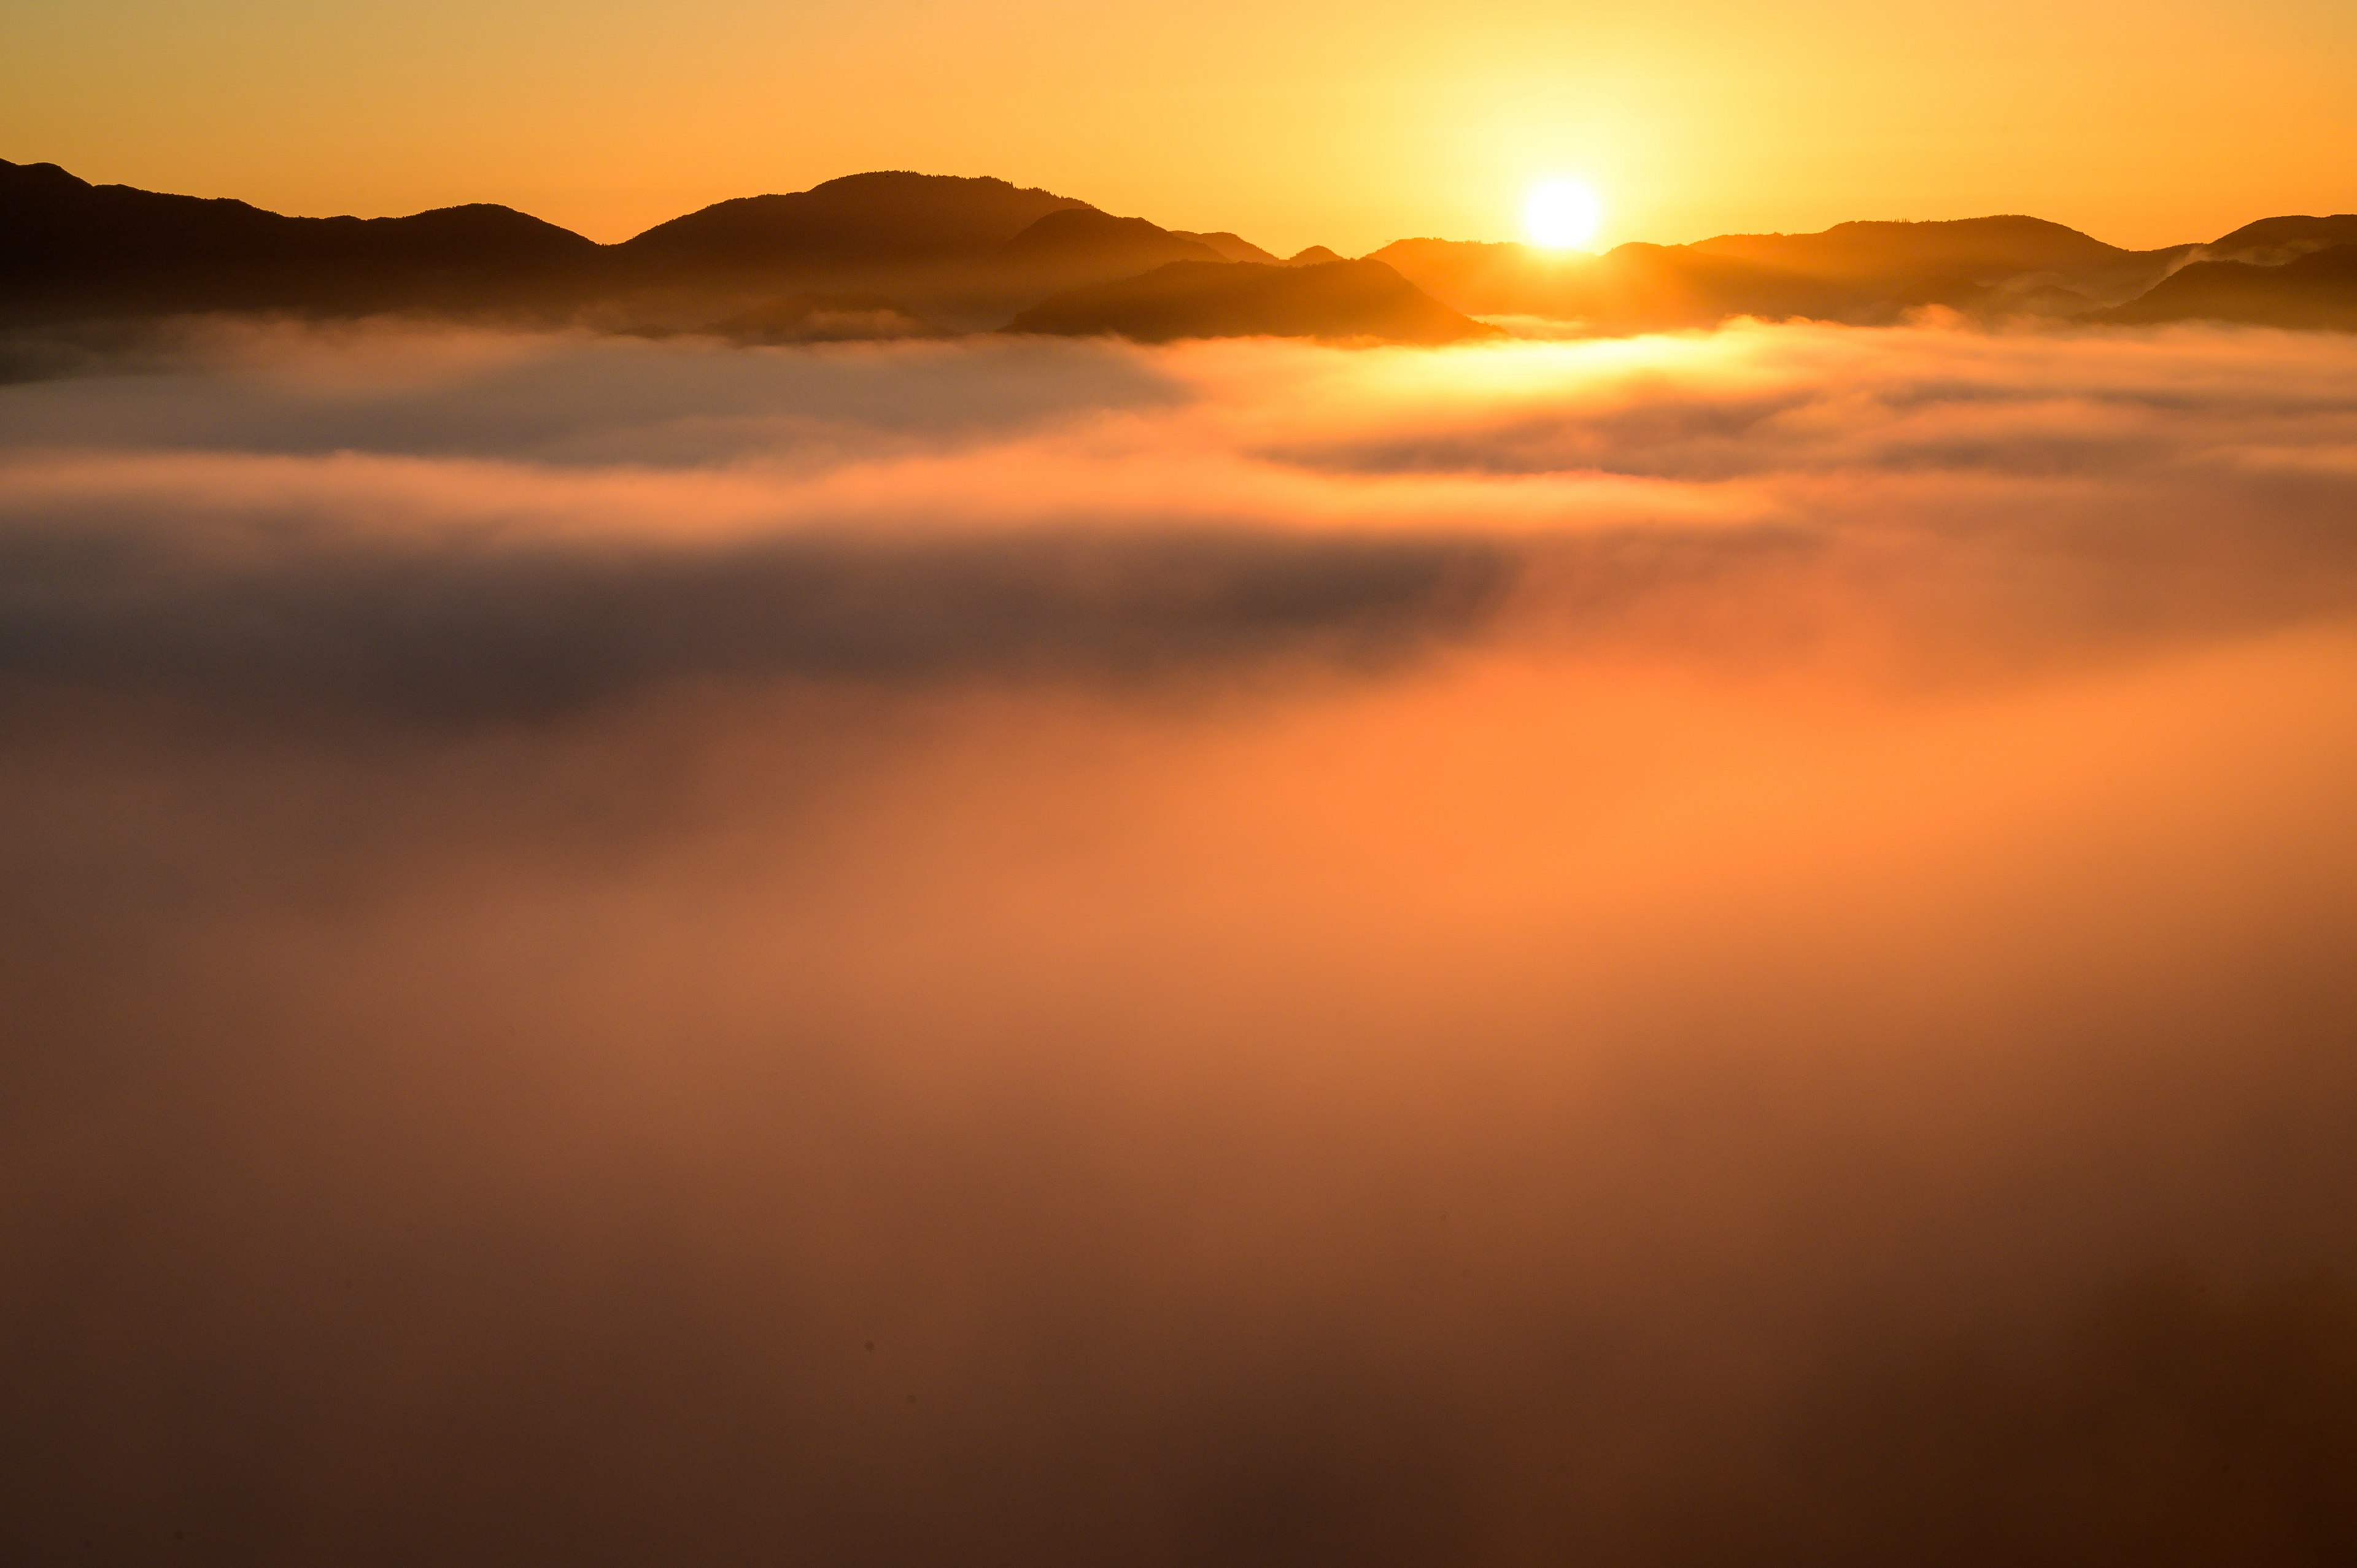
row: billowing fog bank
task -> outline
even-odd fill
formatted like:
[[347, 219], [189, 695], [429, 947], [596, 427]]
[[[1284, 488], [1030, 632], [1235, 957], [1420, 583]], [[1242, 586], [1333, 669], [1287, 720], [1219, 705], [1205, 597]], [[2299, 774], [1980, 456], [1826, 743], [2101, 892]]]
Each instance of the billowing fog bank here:
[[2328, 1564], [2357, 1554], [2357, 338], [2201, 329], [2095, 338], [1776, 327], [1613, 342], [1357, 352], [1244, 341], [1157, 350], [1030, 341], [805, 349], [215, 325], [135, 342], [13, 345], [0, 424], [0, 1555], [30, 1563], [1608, 1565]]

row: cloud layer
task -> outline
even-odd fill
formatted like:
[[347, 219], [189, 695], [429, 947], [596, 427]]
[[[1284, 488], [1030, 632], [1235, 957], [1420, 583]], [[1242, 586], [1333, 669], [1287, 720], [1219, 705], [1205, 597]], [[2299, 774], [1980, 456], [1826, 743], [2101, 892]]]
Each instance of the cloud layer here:
[[1304, 1563], [2323, 1563], [2346, 1544], [2357, 1086], [2349, 1059], [2357, 659], [2357, 343], [2247, 331], [2006, 338], [1924, 325], [1422, 351], [1010, 343], [757, 350], [572, 338], [210, 327], [137, 345], [20, 346], [0, 396], [0, 1325], [20, 1377], [0, 1442], [10, 1549], [37, 1561]]
[[[1617, 343], [1340, 356], [1257, 343], [1160, 354], [1041, 343], [786, 354], [586, 340], [213, 330], [150, 355], [148, 374], [78, 376], [8, 389], [5, 669], [42, 679], [173, 686], [252, 705], [303, 694], [422, 712], [553, 710], [664, 678], [1121, 672], [1311, 650], [1352, 657], [1465, 629], [1525, 587], [1523, 619], [1577, 636], [1686, 594], [1741, 594], [1762, 627], [1813, 611], [1750, 586], [1759, 573], [1871, 579], [1913, 620], [1928, 597], [2023, 620], [2001, 639], [2082, 641], [2188, 621], [2295, 616], [2346, 599], [2348, 450], [2357, 422], [2338, 339], [2252, 333], [2086, 339], [1786, 328]], [[1883, 614], [1852, 594], [1813, 630], [1846, 636]]]

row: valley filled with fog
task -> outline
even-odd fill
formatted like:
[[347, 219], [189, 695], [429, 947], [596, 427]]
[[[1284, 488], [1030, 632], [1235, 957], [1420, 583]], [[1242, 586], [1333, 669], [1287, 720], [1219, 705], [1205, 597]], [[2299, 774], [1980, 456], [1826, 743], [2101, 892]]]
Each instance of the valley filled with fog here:
[[2350, 1547], [2339, 1487], [2357, 1453], [2357, 337], [2194, 326], [2105, 332], [1738, 324], [1713, 332], [1428, 349], [1014, 338], [769, 348], [556, 332], [215, 320], [15, 345], [0, 406], [0, 1316], [15, 1368], [3, 1537], [28, 1561], [373, 1562], [1841, 1564], [2319, 1563]]

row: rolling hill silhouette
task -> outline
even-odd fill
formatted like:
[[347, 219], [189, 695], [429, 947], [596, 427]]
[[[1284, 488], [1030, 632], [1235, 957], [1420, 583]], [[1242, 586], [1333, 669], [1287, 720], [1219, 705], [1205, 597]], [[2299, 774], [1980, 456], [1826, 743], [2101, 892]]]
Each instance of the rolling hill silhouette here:
[[1296, 267], [1280, 264], [1174, 262], [1144, 274], [1060, 294], [1017, 315], [1007, 330], [1067, 335], [1114, 335], [1148, 343], [1192, 338], [1269, 336], [1341, 339], [1364, 338], [1407, 343], [1444, 343], [1503, 334], [1440, 304], [1381, 261], [1361, 259]]
[[2262, 265], [2279, 264], [2331, 245], [2357, 244], [2357, 213], [2326, 217], [2286, 216], [2266, 219], [2249, 224], [2200, 248], [2200, 261], [2242, 261]]
[[948, 325], [989, 328], [1052, 294], [1139, 274], [1171, 262], [1275, 263], [1274, 255], [1232, 233], [1187, 234], [1103, 212], [1078, 199], [996, 179], [888, 171], [844, 177], [802, 191], [717, 202], [608, 247], [504, 207], [468, 207], [398, 219], [291, 219], [244, 204], [89, 185], [54, 166], [0, 164], [0, 320], [231, 310], [352, 313], [424, 311], [554, 317], [628, 331], [713, 331], [754, 341], [804, 340], [874, 328], [874, 336], [918, 336]]
[[[2357, 243], [2357, 215], [2266, 218], [2206, 244], [2128, 252], [2053, 222], [2016, 215], [1934, 222], [1850, 222], [1812, 234], [1727, 234], [1685, 245], [1623, 244], [1601, 255], [1565, 254], [1516, 244], [1404, 239], [1337, 274], [1343, 259], [1318, 245], [1282, 261], [1233, 233], [1176, 231], [1006, 180], [885, 171], [834, 178], [804, 191], [724, 200], [607, 246], [506, 207], [476, 204], [389, 219], [285, 217], [242, 202], [92, 185], [51, 164], [0, 164], [0, 323], [217, 311], [443, 314], [570, 322], [626, 331], [710, 331], [761, 342], [994, 328], [1019, 317], [1039, 330], [1114, 331], [1147, 338], [1231, 331], [1450, 340], [1481, 316], [1546, 317], [1599, 334], [1707, 327], [1735, 316], [1878, 324], [1932, 305], [1989, 319], [2028, 316], [2119, 325], [2194, 318], [2319, 328], [2356, 326], [2348, 254]], [[1316, 276], [1295, 285], [1266, 274], [1290, 271]]]
[[385, 219], [286, 217], [233, 200], [154, 193], [123, 186], [92, 186], [54, 165], [0, 163], [0, 316], [20, 318], [75, 310], [133, 312], [270, 308], [343, 310], [517, 306], [554, 295], [576, 296], [593, 277], [602, 249], [588, 239], [503, 206], [470, 205]]
[[889, 171], [844, 177], [796, 193], [729, 199], [655, 226], [611, 248], [640, 276], [824, 272], [981, 256], [1006, 244], [1043, 218], [1059, 211], [1093, 210], [1079, 200], [989, 177], [973, 178]]
[[2123, 250], [2057, 223], [2019, 214], [1924, 222], [1852, 221], [1813, 234], [1727, 235], [1698, 242], [1691, 249], [1839, 284], [1882, 306], [1943, 305], [1964, 309], [1999, 309], [2039, 288], [2063, 288], [2086, 296], [2090, 305], [2131, 296], [2154, 284], [2194, 246], [2181, 245], [2145, 252]]
[[901, 302], [896, 308], [963, 326], [994, 326], [1013, 309], [1060, 287], [1103, 274], [1046, 245], [1039, 255], [1001, 259], [1006, 249], [1041, 220], [1067, 213], [1105, 216], [1077, 199], [998, 179], [887, 171], [844, 177], [800, 192], [731, 199], [662, 223], [611, 247], [599, 317], [614, 325], [692, 329], [737, 320], [785, 293], [873, 293]]
[[2141, 325], [2202, 320], [2305, 329], [2357, 330], [2357, 244], [2341, 244], [2306, 252], [2274, 266], [2240, 261], [2201, 261], [2176, 272], [2142, 296], [2093, 317], [2104, 324]]
[[1932, 221], [1849, 221], [1819, 232], [1723, 235], [1695, 242], [1688, 249], [1748, 261], [1761, 266], [1853, 285], [1887, 295], [1921, 286], [1925, 281], [1961, 278], [1987, 280], [2036, 272], [2081, 273], [2106, 266], [2132, 254], [2060, 224], [2026, 216], [2004, 215], [1976, 219]]

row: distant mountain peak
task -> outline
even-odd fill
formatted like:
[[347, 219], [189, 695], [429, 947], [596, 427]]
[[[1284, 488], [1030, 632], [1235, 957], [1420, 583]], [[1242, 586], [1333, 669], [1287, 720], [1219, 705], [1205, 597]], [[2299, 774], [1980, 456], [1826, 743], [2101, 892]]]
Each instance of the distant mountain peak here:
[[999, 177], [940, 175], [903, 169], [866, 171], [834, 177], [822, 182], [799, 194], [809, 195], [825, 192], [955, 187], [978, 188], [1020, 196], [1045, 197], [1060, 203], [1073, 199], [1055, 196], [1040, 188], [1018, 186]]
[[1083, 202], [994, 177], [925, 175], [910, 171], [875, 171], [832, 179], [804, 191], [743, 198], [719, 202], [651, 228], [623, 242], [634, 252], [689, 266], [761, 266], [797, 257], [846, 261], [889, 260], [978, 254], [1003, 244], [1049, 211], [1087, 207]]
[[2328, 216], [2284, 215], [2249, 223], [2200, 248], [2201, 260], [2244, 260], [2260, 264], [2282, 264], [2307, 253], [2332, 246], [2357, 243], [2357, 213]]
[[2041, 233], [2091, 238], [2059, 222], [2022, 214], [1998, 214], [1945, 220], [1853, 220], [1837, 222], [1822, 233], [1888, 232], [1947, 233], [1976, 232]]
[[45, 162], [21, 165], [0, 159], [0, 181], [12, 188], [32, 188], [45, 186], [61, 189], [87, 190], [94, 188], [90, 183], [73, 175], [57, 164]]

